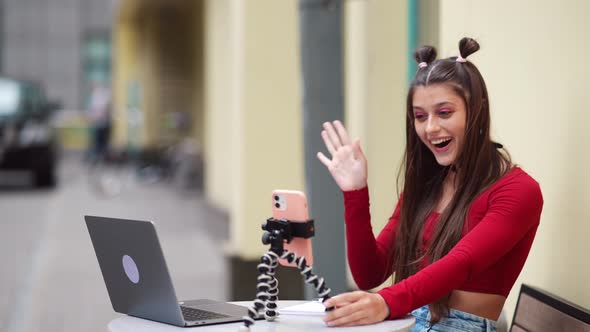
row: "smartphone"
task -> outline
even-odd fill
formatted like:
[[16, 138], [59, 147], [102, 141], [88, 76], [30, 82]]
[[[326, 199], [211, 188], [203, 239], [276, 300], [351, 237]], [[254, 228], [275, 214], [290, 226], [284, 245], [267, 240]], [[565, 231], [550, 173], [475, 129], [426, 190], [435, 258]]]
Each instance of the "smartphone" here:
[[[308, 212], [307, 200], [305, 195], [302, 191], [286, 190], [274, 190], [272, 193], [272, 217], [275, 219], [286, 219], [293, 223], [300, 222], [306, 222], [310, 219]], [[294, 253], [299, 257], [303, 255], [306, 259], [307, 265], [313, 265], [312, 245], [310, 237], [306, 239], [304, 238], [294, 237], [289, 244], [285, 240], [284, 249]], [[296, 266], [295, 262], [291, 264], [280, 258], [279, 263], [284, 266]]]

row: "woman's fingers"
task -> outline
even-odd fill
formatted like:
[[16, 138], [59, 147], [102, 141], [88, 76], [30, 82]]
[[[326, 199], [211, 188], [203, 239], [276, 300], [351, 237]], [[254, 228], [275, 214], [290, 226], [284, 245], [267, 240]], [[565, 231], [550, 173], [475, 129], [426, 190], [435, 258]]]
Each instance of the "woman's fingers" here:
[[327, 135], [332, 144], [332, 145], [336, 150], [342, 146], [342, 142], [340, 140], [336, 131], [333, 126], [331, 122], [325, 122], [323, 125], [324, 130], [327, 132]]
[[361, 148], [360, 143], [360, 139], [358, 138], [356, 138], [353, 144], [353, 149], [352, 147], [353, 155], [354, 159], [357, 160], [363, 158], [364, 155]]
[[366, 317], [362, 316], [357, 320], [352, 321], [350, 320], [345, 322], [339, 323], [340, 322], [336, 322], [333, 324], [328, 324], [328, 326], [338, 326], [342, 327], [357, 326], [366, 325], [370, 324], [367, 319]]
[[358, 145], [361, 143], [354, 142], [351, 141], [347, 131], [343, 125], [339, 120], [331, 122], [324, 122], [323, 125], [324, 130], [322, 130], [321, 135], [324, 142], [328, 150], [332, 156], [338, 151], [341, 146], [350, 147], [353, 154], [354, 159], [358, 159], [358, 154], [355, 150], [355, 143]]
[[318, 159], [327, 167], [329, 167], [331, 162], [322, 152], [318, 152], [317, 155]]
[[338, 295], [324, 302], [326, 307], [335, 306], [335, 310], [329, 312], [324, 316], [324, 320], [328, 326], [353, 326], [371, 324], [381, 321], [389, 315], [387, 306], [381, 295], [358, 291]]
[[327, 326], [348, 326], [355, 325], [355, 323], [363, 320], [365, 315], [363, 311], [356, 310], [354, 311], [345, 309], [348, 309], [354, 305], [349, 305], [338, 310], [348, 311], [347, 312], [335, 319], [327, 322]]
[[327, 308], [334, 307], [335, 309], [326, 313], [323, 321], [329, 322], [337, 320], [350, 314], [354, 312], [354, 304], [358, 299], [360, 295], [355, 292], [348, 292], [333, 297], [324, 302], [324, 304]]
[[324, 130], [321, 132], [321, 136], [327, 148], [331, 155], [333, 155], [336, 153], [336, 149], [333, 144], [326, 130]]
[[340, 294], [333, 297], [332, 297], [324, 302], [324, 305], [327, 307], [337, 306], [336, 307], [347, 305], [356, 301], [362, 296], [363, 292], [361, 291], [356, 291], [352, 292], [349, 292]]
[[350, 145], [351, 143], [350, 139], [347, 132], [342, 123], [338, 120], [337, 120], [333, 122], [333, 124], [335, 129], [340, 138], [342, 145]]

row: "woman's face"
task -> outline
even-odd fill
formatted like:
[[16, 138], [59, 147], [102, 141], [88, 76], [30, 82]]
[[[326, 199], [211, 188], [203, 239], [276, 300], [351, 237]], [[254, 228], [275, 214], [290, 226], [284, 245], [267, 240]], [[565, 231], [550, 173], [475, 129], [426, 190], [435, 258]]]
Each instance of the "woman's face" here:
[[456, 94], [454, 90], [448, 85], [442, 84], [436, 84], [428, 86], [419, 86], [414, 90], [413, 101], [414, 124], [416, 132], [422, 141], [430, 150], [434, 155], [438, 163], [443, 166], [449, 166], [455, 163], [457, 157], [462, 148], [466, 123], [466, 106], [462, 98]]

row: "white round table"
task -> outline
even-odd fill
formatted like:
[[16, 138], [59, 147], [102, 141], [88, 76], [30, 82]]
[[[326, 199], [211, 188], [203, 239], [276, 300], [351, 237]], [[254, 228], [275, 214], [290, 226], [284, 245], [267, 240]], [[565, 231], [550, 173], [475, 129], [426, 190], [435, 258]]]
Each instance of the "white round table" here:
[[[413, 316], [408, 316], [405, 318], [393, 320], [389, 320], [376, 324], [363, 326], [347, 327], [327, 327], [323, 321], [321, 316], [290, 315], [282, 314], [274, 322], [268, 322], [264, 320], [257, 320], [250, 330], [254, 332], [258, 331], [287, 332], [303, 331], [307, 332], [322, 331], [335, 331], [344, 330], [353, 331], [386, 332], [405, 332], [410, 330], [414, 326], [415, 320]], [[171, 332], [186, 331], [188, 328], [184, 328], [129, 316], [123, 316], [112, 320], [108, 325], [109, 332], [128, 332], [132, 331], [153, 332]], [[238, 331], [243, 324], [241, 321], [236, 323], [204, 326], [192, 328], [199, 332], [220, 331]], [[279, 301], [278, 304], [279, 309], [286, 307], [303, 303], [307, 301]], [[248, 307], [253, 303], [247, 301], [231, 302], [232, 303]]]

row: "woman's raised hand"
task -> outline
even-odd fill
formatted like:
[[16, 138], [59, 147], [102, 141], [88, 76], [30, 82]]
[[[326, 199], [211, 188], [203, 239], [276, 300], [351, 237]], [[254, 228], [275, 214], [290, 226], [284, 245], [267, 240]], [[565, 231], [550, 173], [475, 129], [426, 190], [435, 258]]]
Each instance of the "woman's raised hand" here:
[[360, 140], [358, 139], [351, 143], [347, 131], [339, 120], [332, 122], [326, 122], [322, 125], [324, 129], [321, 134], [327, 149], [331, 155], [331, 159], [327, 157], [321, 152], [316, 153], [318, 158], [328, 169], [335, 181], [342, 191], [349, 191], [364, 188], [367, 184], [367, 162], [364, 154], [360, 146]]

